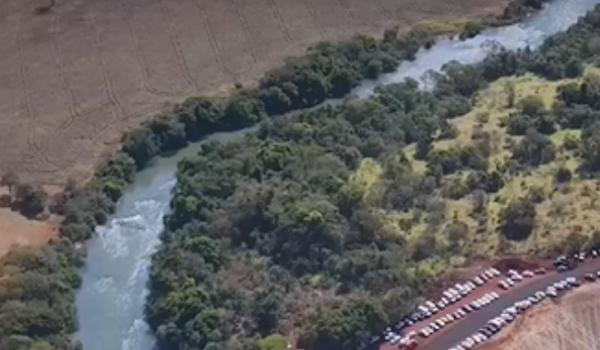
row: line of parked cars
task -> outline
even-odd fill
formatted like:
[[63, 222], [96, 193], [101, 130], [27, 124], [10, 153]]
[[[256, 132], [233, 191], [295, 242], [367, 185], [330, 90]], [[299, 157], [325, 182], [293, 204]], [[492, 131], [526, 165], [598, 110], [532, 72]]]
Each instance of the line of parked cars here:
[[508, 270], [506, 274], [506, 278], [499, 281], [498, 286], [504, 290], [508, 290], [517, 284], [525, 279], [531, 278], [538, 274], [543, 274], [547, 271], [543, 268], [539, 268], [534, 271], [529, 270], [525, 270], [519, 273], [515, 270]]
[[[417, 323], [432, 317], [449, 306], [457, 302], [470, 294], [479, 287], [492, 279], [501, 275], [500, 271], [494, 268], [490, 268], [468, 281], [463, 283], [458, 283], [442, 292], [442, 296], [438, 300], [434, 301], [429, 300], [420, 305], [410, 314], [403, 317], [398, 323], [389, 326], [384, 330], [382, 335], [373, 337], [370, 344], [375, 344], [383, 340], [395, 344], [402, 344], [416, 335], [416, 331], [408, 334], [404, 334], [405, 329]], [[488, 303], [500, 296], [486, 295], [487, 300], [483, 297], [478, 300], [479, 304], [470, 307], [469, 311], [464, 310], [445, 315], [437, 319], [429, 324], [429, 328], [425, 333], [432, 334], [452, 322], [463, 317], [477, 307], [482, 307], [486, 302]]]
[[587, 259], [595, 259], [600, 258], [600, 249], [593, 249], [588, 252], [580, 252], [568, 255], [562, 255], [556, 258], [554, 262], [554, 266], [558, 272], [562, 272], [576, 268], [579, 263], [583, 262]]
[[463, 306], [456, 311], [448, 314], [430, 323], [419, 331], [418, 333], [421, 337], [426, 338], [443, 328], [447, 325], [466, 316], [466, 315], [487, 305], [498, 299], [500, 297], [498, 293], [494, 292], [490, 292], [466, 305]]
[[[405, 316], [398, 322], [385, 328], [381, 334], [372, 337], [370, 341], [370, 348], [375, 349], [383, 342], [389, 342], [403, 349], [413, 349], [417, 344], [415, 339], [417, 335], [426, 338], [450, 324], [476, 310], [498, 299], [499, 295], [495, 292], [489, 293], [475, 301], [461, 307], [456, 311], [437, 318], [418, 331], [413, 331], [406, 333], [406, 329], [420, 322], [431, 318], [446, 308], [462, 299], [487, 282], [497, 277], [502, 277], [498, 282], [500, 288], [507, 290], [513, 287], [525, 279], [547, 273], [544, 268], [519, 272], [512, 270], [507, 271], [506, 278], [501, 276], [500, 270], [491, 268], [464, 283], [458, 283], [452, 287], [445, 290], [440, 298], [434, 301], [429, 300], [420, 305], [411, 313]], [[571, 278], [556, 283], [522, 301], [522, 303], [506, 310], [478, 332], [450, 350], [461, 350], [468, 349], [488, 339], [510, 321], [510, 317], [515, 315], [546, 297], [556, 297], [563, 290], [572, 288], [578, 281]], [[576, 268], [579, 263], [591, 258], [600, 258], [600, 249], [594, 249], [587, 252], [582, 252], [558, 257], [554, 262], [555, 269], [560, 272]], [[586, 274], [585, 279], [589, 281], [600, 280], [600, 271], [596, 274]], [[519, 311], [514, 315], [515, 310]]]
[[[512, 322], [521, 314], [527, 310], [532, 306], [547, 298], [553, 298], [558, 297], [561, 292], [565, 292], [571, 289], [581, 286], [581, 281], [574, 277], [568, 277], [545, 288], [534, 293], [528, 297], [503, 310], [501, 314], [488, 321], [485, 325], [472, 335], [468, 337], [458, 344], [448, 350], [467, 350], [487, 341], [491, 338], [507, 325]], [[585, 279], [589, 281], [594, 281], [600, 278], [600, 271], [594, 274], [586, 274]]]

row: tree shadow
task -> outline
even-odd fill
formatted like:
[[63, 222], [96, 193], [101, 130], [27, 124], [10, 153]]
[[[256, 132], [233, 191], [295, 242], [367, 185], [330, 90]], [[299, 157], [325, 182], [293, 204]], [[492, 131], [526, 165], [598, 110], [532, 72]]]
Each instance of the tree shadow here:
[[11, 196], [8, 194], [2, 194], [4, 195], [0, 195], [0, 208], [7, 208], [11, 207]]
[[55, 0], [50, 0], [50, 4], [36, 7], [35, 12], [38, 15], [42, 15], [51, 12], [55, 5]]

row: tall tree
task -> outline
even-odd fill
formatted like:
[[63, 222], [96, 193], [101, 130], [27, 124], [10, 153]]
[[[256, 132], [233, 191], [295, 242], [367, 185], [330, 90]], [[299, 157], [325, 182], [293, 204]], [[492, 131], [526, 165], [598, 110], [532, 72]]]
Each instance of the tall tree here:
[[3, 174], [0, 180], [0, 184], [3, 186], [8, 187], [9, 192], [12, 198], [13, 192], [15, 188], [19, 183], [19, 178], [17, 174], [11, 170], [9, 170]]

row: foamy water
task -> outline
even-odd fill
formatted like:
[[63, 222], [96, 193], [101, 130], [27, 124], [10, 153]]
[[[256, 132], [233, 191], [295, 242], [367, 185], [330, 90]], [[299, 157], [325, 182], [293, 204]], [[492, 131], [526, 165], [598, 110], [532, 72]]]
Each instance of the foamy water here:
[[176, 181], [167, 178], [167, 183], [152, 183], [157, 190], [133, 191], [134, 196], [125, 198], [116, 217], [112, 218], [107, 225], [97, 229], [97, 236], [89, 245], [89, 255], [84, 273], [84, 285], [78, 296], [78, 312], [86, 317], [80, 317], [80, 332], [78, 336], [83, 343], [86, 350], [122, 349], [127, 350], [139, 349], [150, 350], [154, 343], [148, 333], [149, 329], [143, 319], [143, 308], [147, 292], [148, 272], [151, 257], [160, 242], [159, 235], [163, 228], [162, 217], [167, 213], [171, 187]]
[[[87, 243], [88, 255], [83, 271], [83, 285], [77, 297], [80, 328], [77, 338], [82, 342], [85, 350], [152, 350], [154, 341], [143, 318], [144, 303], [147, 295], [148, 270], [151, 256], [160, 242], [159, 235], [163, 228], [162, 219], [169, 209], [170, 193], [175, 183], [175, 164], [183, 155], [192, 153], [192, 146], [172, 158], [159, 160], [156, 165], [138, 175], [134, 186], [127, 190], [115, 214], [106, 225], [96, 229], [97, 235]], [[438, 70], [447, 62], [454, 60], [464, 63], [472, 63], [482, 60], [487, 52], [486, 45], [492, 40], [510, 49], [539, 45], [547, 36], [566, 29], [600, 0], [560, 0], [523, 24], [484, 32], [479, 36], [464, 42], [441, 41], [429, 50], [420, 52], [415, 61], [402, 64], [398, 72], [386, 75], [377, 83], [388, 83], [401, 81], [408, 77], [424, 81], [424, 74], [429, 70]], [[356, 89], [355, 93], [363, 97], [371, 94], [377, 82], [368, 82]], [[235, 133], [215, 135], [210, 138], [231, 138], [245, 134], [247, 130]]]

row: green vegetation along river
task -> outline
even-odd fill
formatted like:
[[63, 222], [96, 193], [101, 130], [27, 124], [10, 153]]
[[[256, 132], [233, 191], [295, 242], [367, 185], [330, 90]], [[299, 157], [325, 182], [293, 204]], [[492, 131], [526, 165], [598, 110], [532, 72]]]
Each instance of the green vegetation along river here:
[[[117, 211], [105, 225], [97, 228], [97, 235], [87, 243], [88, 255], [83, 273], [83, 285], [77, 297], [80, 328], [78, 336], [86, 350], [147, 350], [153, 347], [154, 341], [144, 320], [144, 306], [151, 255], [160, 243], [159, 235], [163, 229], [162, 217], [168, 213], [172, 189], [175, 183], [176, 163], [185, 156], [194, 152], [199, 145], [193, 144], [175, 156], [161, 159], [137, 175], [135, 184], [128, 188], [119, 203]], [[563, 0], [552, 3], [524, 23], [486, 31], [475, 37], [464, 41], [440, 41], [430, 49], [418, 53], [415, 60], [402, 64], [397, 72], [382, 76], [378, 82], [385, 83], [398, 82], [407, 77], [422, 79], [428, 70], [439, 70], [444, 63], [454, 60], [464, 63], [473, 63], [483, 59], [492, 42], [514, 50], [527, 46], [539, 46], [548, 36], [566, 29], [582, 15], [593, 8], [600, 0]], [[372, 93], [374, 84], [366, 82], [354, 90], [357, 95], [364, 97]], [[234, 138], [246, 132], [214, 135], [208, 138]]]

